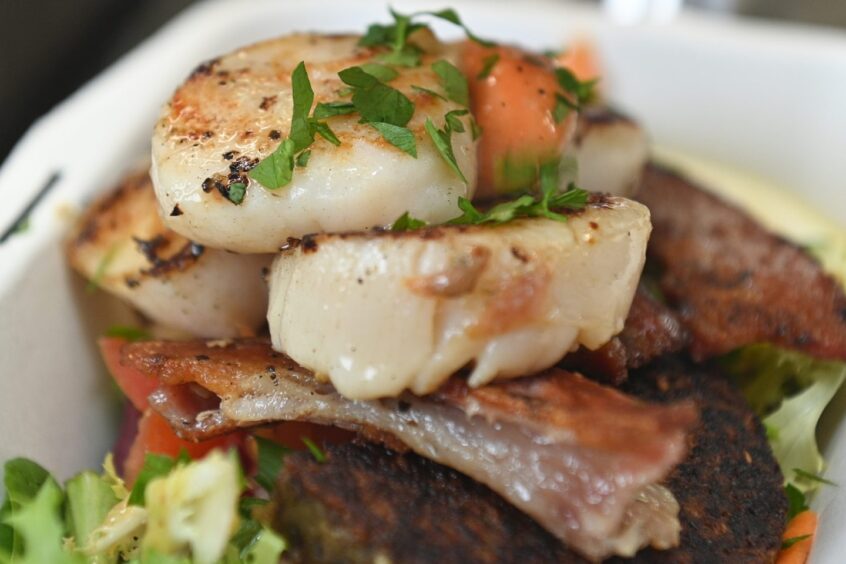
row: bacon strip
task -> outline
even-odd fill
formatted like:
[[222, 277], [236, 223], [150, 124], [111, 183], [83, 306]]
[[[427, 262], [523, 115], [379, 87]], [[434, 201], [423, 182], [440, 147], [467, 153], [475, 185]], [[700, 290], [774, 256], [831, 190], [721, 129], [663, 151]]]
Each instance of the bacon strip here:
[[[690, 401], [664, 405], [648, 404], [559, 368], [540, 375], [471, 390], [459, 376], [432, 396], [360, 401], [348, 400], [262, 341], [250, 340], [215, 348], [204, 342], [145, 342], [128, 344], [123, 348], [122, 362], [159, 379], [164, 387], [150, 397], [152, 406], [165, 416], [180, 435], [197, 440], [230, 428], [283, 420], [330, 424], [363, 432], [370, 437], [389, 437], [421, 455], [455, 469], [488, 486], [580, 553], [596, 560], [613, 554], [631, 555], [645, 545], [667, 548], [678, 543], [678, 505], [667, 490], [657, 485], [686, 454], [686, 436], [697, 421], [697, 410]], [[192, 414], [185, 401], [176, 402], [174, 396], [199, 388], [220, 398], [219, 407]]]
[[758, 342], [768, 342], [824, 358], [846, 360], [846, 297], [838, 283], [810, 256], [800, 248], [768, 232], [746, 214], [671, 172], [653, 165], [648, 168], [638, 198], [649, 207], [652, 215], [653, 231], [648, 248], [648, 258], [660, 268], [659, 286], [692, 335], [691, 354], [695, 361], [722, 354], [741, 346]]

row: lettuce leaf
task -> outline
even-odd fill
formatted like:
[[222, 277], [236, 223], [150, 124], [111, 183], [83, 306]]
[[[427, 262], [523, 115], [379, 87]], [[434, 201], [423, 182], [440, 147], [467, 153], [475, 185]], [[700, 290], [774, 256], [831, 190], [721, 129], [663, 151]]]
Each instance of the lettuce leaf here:
[[724, 365], [735, 377], [750, 404], [762, 419], [767, 431], [771, 446], [785, 478], [803, 493], [812, 491], [820, 485], [819, 480], [811, 479], [796, 469], [812, 474], [820, 474], [825, 466], [816, 441], [816, 429], [822, 413], [846, 378], [846, 363], [818, 360], [803, 354], [760, 343], [742, 348], [723, 358]]
[[61, 509], [64, 499], [63, 492], [53, 479], [45, 479], [35, 497], [22, 503], [18, 509], [4, 519], [5, 524], [9, 525], [21, 538], [23, 545], [23, 552], [18, 551], [7, 561], [19, 564], [84, 564], [85, 558], [70, 551], [65, 550], [63, 540], [66, 529], [61, 518]]

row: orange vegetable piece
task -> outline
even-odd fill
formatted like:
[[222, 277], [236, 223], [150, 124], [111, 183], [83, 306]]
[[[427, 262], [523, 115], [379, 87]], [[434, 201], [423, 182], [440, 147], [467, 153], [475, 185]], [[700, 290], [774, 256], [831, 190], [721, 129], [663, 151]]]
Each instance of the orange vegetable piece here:
[[818, 517], [816, 513], [810, 510], [806, 510], [796, 515], [788, 524], [783, 536], [783, 540], [787, 540], [810, 535], [809, 538], [796, 542], [789, 547], [781, 550], [778, 554], [776, 560], [776, 564], [804, 564], [807, 560], [812, 547], [818, 523]]
[[120, 338], [104, 337], [99, 339], [98, 343], [102, 357], [109, 372], [121, 390], [132, 403], [134, 407], [143, 413], [148, 407], [148, 396], [159, 386], [156, 380], [131, 367], [123, 366], [120, 361], [121, 354], [120, 350], [127, 340]]
[[[472, 112], [483, 133], [478, 147], [479, 181], [475, 197], [484, 198], [526, 187], [523, 176], [512, 172], [516, 169], [534, 170], [539, 163], [559, 155], [571, 137], [575, 127], [576, 113], [572, 111], [558, 124], [553, 116], [557, 93], [563, 93], [558, 84], [551, 61], [510, 46], [484, 47], [468, 40], [462, 47], [460, 68], [468, 79]], [[500, 57], [485, 78], [477, 78], [485, 66], [485, 60], [495, 55]]]
[[593, 43], [583, 38], [575, 40], [568, 45], [565, 51], [558, 55], [555, 60], [556, 66], [564, 67], [570, 70], [578, 80], [583, 81], [595, 79], [601, 76], [599, 58]]
[[192, 459], [201, 458], [214, 448], [220, 448], [224, 450], [238, 446], [244, 439], [243, 433], [234, 433], [197, 443], [186, 441], [178, 437], [164, 418], [154, 411], [147, 409], [140, 420], [138, 427], [138, 433], [131, 447], [124, 466], [124, 478], [131, 486], [143, 466], [145, 455], [149, 453], [166, 455], [176, 458], [184, 449]]

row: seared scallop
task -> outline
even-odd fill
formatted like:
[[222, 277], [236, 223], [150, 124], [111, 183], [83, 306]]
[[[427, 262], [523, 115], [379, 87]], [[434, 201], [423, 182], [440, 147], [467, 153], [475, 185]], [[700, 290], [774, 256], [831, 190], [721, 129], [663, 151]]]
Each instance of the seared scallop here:
[[602, 107], [589, 107], [579, 114], [578, 125], [571, 151], [576, 160], [578, 168], [578, 185], [586, 190], [630, 197], [637, 189], [649, 155], [649, 143], [646, 133], [637, 122], [608, 108]]
[[[204, 245], [247, 253], [275, 252], [287, 238], [314, 232], [356, 230], [388, 225], [406, 210], [427, 221], [440, 222], [456, 215], [458, 197], [472, 197], [476, 174], [476, 149], [467, 115], [461, 116], [463, 131], [454, 131], [450, 142], [461, 176], [447, 164], [424, 127], [428, 118], [437, 129], [443, 129], [447, 112], [466, 109], [445, 97], [446, 91], [432, 65], [451, 56], [449, 51], [429, 35], [420, 67], [395, 67], [396, 76], [384, 78], [390, 87], [402, 92], [416, 106], [407, 126], [415, 138], [416, 158], [387, 142], [371, 124], [362, 123], [360, 114], [332, 116], [325, 121], [341, 143], [337, 146], [317, 135], [307, 163], [294, 169], [292, 180], [282, 188], [268, 189], [249, 176], [250, 169], [273, 152], [290, 133], [293, 109], [292, 73], [303, 60], [314, 92], [314, 103], [350, 102], [349, 89], [337, 75], [341, 70], [374, 62], [383, 48], [358, 47], [358, 36], [296, 34], [245, 47], [199, 67], [176, 92], [164, 108], [152, 138], [152, 178], [168, 228]], [[240, 204], [227, 197], [233, 184], [246, 187]], [[178, 205], [181, 214], [170, 213]]]
[[478, 387], [496, 378], [516, 377], [546, 369], [579, 344], [594, 350], [610, 340], [623, 327], [645, 259], [646, 244], [651, 228], [648, 211], [643, 205], [621, 198], [597, 198], [580, 212], [573, 212], [566, 222], [538, 218], [517, 220], [500, 226], [441, 226], [406, 232], [377, 232], [311, 235], [278, 256], [272, 267], [268, 319], [274, 348], [285, 353], [301, 365], [330, 378], [338, 391], [349, 398], [362, 399], [399, 395], [406, 388], [419, 395], [431, 392], [459, 369], [472, 362], [469, 384]]
[[[263, 274], [273, 257], [267, 255], [241, 255], [208, 248], [188, 240], [165, 227], [159, 216], [154, 192], [147, 171], [129, 175], [119, 185], [90, 206], [69, 242], [67, 250], [70, 264], [92, 283], [124, 299], [152, 320], [168, 327], [202, 337], [219, 338], [253, 334], [263, 324], [267, 306], [267, 289]], [[179, 214], [178, 206], [173, 212]]]

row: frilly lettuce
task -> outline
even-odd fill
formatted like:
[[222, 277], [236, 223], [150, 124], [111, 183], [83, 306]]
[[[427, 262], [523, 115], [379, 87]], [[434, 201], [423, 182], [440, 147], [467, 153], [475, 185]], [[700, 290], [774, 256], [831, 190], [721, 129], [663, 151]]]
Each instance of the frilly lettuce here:
[[745, 347], [724, 358], [725, 367], [735, 376], [749, 403], [762, 418], [775, 456], [787, 481], [803, 492], [809, 492], [820, 484], [820, 480], [807, 476], [821, 473], [824, 468], [824, 461], [819, 451], [816, 439], [817, 424], [824, 410], [846, 378], [846, 363], [818, 360], [797, 352], [783, 350], [771, 345], [760, 344]]
[[239, 499], [245, 484], [237, 457], [213, 451], [203, 459], [196, 461], [176, 460], [168, 472], [159, 474], [145, 485], [144, 505], [130, 503], [131, 493], [115, 472], [111, 459], [107, 456], [102, 476], [86, 471], [67, 481], [65, 492], [46, 470], [26, 459], [14, 459], [5, 465], [6, 498], [0, 510], [0, 564], [13, 563], [104, 564], [122, 562], [141, 564], [173, 563], [226, 564], [248, 561], [258, 564], [276, 564], [286, 546], [283, 539], [254, 519], [250, 511], [242, 509], [239, 519]]

